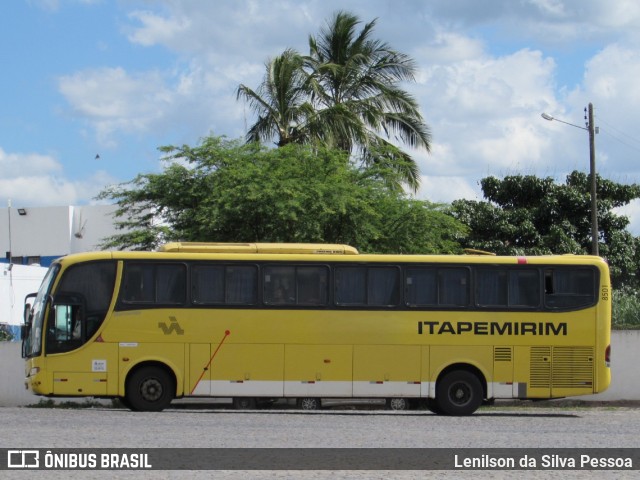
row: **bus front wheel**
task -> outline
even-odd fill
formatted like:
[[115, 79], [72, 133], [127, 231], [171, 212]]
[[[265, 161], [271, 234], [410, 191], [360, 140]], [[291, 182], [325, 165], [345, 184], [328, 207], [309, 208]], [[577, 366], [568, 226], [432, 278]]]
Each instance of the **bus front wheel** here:
[[126, 394], [126, 401], [131, 409], [135, 411], [160, 411], [167, 407], [173, 399], [175, 389], [173, 385], [173, 381], [170, 375], [163, 369], [156, 367], [144, 367], [131, 374], [127, 381]]
[[477, 376], [470, 372], [462, 370], [447, 373], [438, 383], [436, 390], [436, 398], [437, 410], [441, 413], [448, 415], [458, 415], [456, 416], [470, 415], [476, 411], [481, 404], [483, 399], [483, 390], [482, 385]]

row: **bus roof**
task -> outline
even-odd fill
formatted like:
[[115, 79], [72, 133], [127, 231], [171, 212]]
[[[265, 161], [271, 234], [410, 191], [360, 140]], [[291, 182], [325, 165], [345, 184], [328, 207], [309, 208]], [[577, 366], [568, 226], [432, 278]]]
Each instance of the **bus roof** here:
[[467, 251], [464, 255], [446, 254], [360, 254], [356, 248], [347, 245], [333, 244], [253, 243], [212, 243], [176, 242], [163, 245], [156, 251], [111, 251], [76, 253], [57, 259], [56, 263], [64, 264], [111, 259], [116, 260], [229, 260], [238, 261], [257, 260], [257, 254], [264, 261], [306, 261], [323, 262], [330, 256], [334, 262], [383, 263], [393, 264], [428, 263], [504, 265], [598, 265], [602, 268], [608, 268], [605, 260], [598, 256], [569, 254], [532, 256], [497, 256], [478, 251]]

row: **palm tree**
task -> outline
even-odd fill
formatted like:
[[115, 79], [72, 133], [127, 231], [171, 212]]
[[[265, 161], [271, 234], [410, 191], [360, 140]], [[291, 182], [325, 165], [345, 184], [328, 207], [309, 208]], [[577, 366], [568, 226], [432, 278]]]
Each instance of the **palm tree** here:
[[355, 15], [339, 11], [317, 37], [309, 38], [310, 55], [303, 57], [291, 49], [266, 63], [266, 75], [256, 92], [242, 84], [238, 87], [237, 98], [244, 98], [258, 115], [257, 121], [251, 126], [246, 137], [248, 142], [265, 141], [277, 138], [277, 145], [317, 142], [341, 149], [350, 154], [360, 154], [364, 164], [382, 166], [381, 171], [394, 171], [393, 177], [398, 178], [416, 191], [419, 185], [419, 171], [414, 159], [390, 141], [391, 138], [415, 148], [422, 148], [430, 152], [430, 132], [421, 115], [416, 100], [397, 85], [402, 81], [414, 81], [416, 66], [411, 58], [390, 48], [387, 44], [371, 38], [376, 21], [365, 24], [360, 32], [356, 31], [360, 21]]
[[257, 92], [242, 84], [237, 88], [237, 99], [243, 97], [258, 115], [258, 119], [248, 131], [246, 137], [247, 142], [254, 142], [267, 141], [273, 138], [278, 138], [277, 145], [282, 146], [292, 142], [305, 143], [307, 135], [305, 127], [307, 117], [313, 113], [313, 108], [307, 100], [308, 96], [303, 88], [306, 76], [302, 68], [304, 59], [292, 49], [288, 49], [279, 56], [267, 62], [265, 76]]
[[391, 137], [415, 148], [423, 148], [429, 153], [431, 141], [430, 132], [419, 111], [417, 101], [397, 85], [402, 81], [414, 81], [416, 66], [414, 61], [408, 56], [392, 49], [388, 44], [372, 38], [376, 20], [369, 22], [358, 32], [359, 18], [349, 13], [339, 10], [317, 37], [309, 38], [310, 54], [305, 59], [305, 67], [309, 73], [307, 88], [318, 114], [312, 123], [324, 129], [324, 138], [333, 140], [338, 147], [350, 152], [360, 150], [366, 163], [382, 163], [395, 169], [405, 182], [416, 191], [419, 184], [419, 174], [417, 165], [410, 155], [402, 151], [387, 139]]

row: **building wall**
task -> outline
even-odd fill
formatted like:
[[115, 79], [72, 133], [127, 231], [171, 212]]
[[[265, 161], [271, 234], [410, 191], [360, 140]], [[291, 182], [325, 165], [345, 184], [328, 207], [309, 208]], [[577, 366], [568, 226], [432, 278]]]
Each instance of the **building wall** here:
[[17, 328], [12, 328], [12, 332], [15, 337], [18, 332], [17, 326], [22, 324], [24, 302], [26, 295], [37, 291], [47, 270], [45, 267], [35, 266], [15, 265], [5, 264], [0, 266], [0, 326], [7, 325]]
[[23, 257], [26, 263], [27, 257], [41, 257], [40, 265], [47, 266], [56, 258], [72, 253], [98, 250], [103, 239], [116, 233], [113, 220], [113, 214], [118, 206], [112, 205], [92, 205], [86, 206], [39, 207], [24, 207], [22, 216], [19, 211], [22, 208], [10, 207], [0, 209], [0, 263], [8, 263], [5, 253], [11, 251], [12, 257]]

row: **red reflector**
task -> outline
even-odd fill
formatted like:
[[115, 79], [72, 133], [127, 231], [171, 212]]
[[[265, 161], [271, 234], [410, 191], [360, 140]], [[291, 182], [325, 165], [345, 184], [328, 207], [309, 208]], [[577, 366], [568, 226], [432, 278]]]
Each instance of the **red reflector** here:
[[95, 342], [100, 343], [104, 343], [104, 341], [101, 335], [100, 335], [96, 338]]
[[517, 261], [519, 265], [520, 264], [527, 264], [527, 260], [526, 257], [518, 257]]

